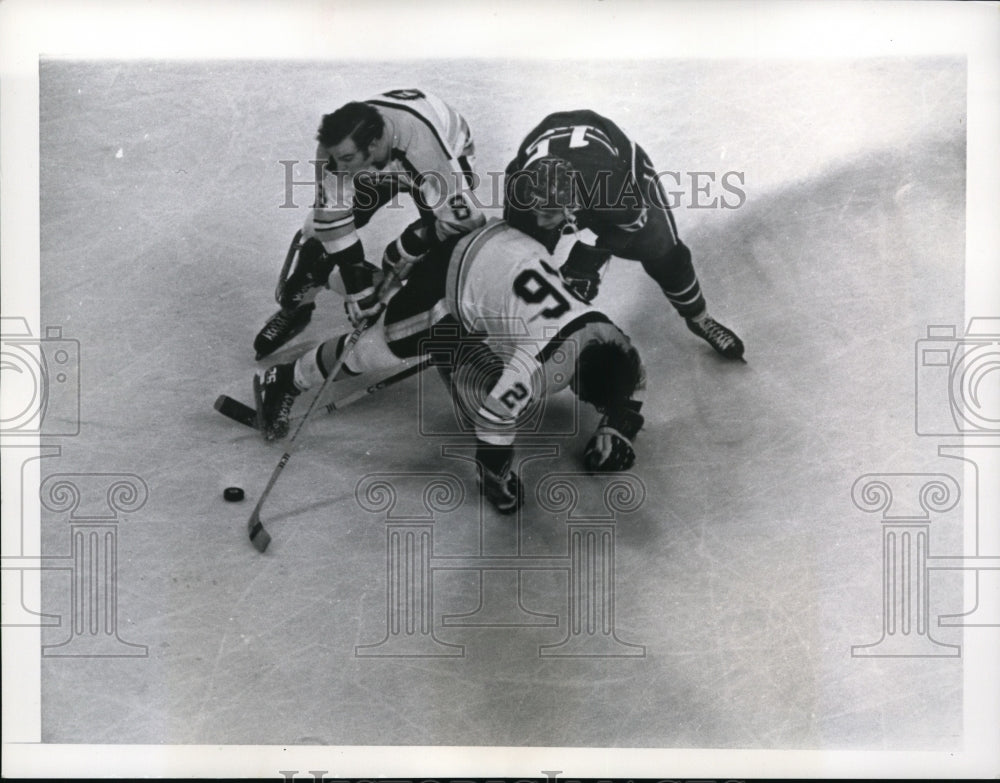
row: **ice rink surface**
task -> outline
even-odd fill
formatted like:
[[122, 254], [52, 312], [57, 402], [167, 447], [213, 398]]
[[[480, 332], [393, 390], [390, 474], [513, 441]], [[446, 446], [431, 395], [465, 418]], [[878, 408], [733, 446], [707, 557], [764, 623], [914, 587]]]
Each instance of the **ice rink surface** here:
[[[914, 432], [915, 382], [915, 348], [931, 324], [963, 328], [966, 100], [964, 63], [958, 59], [580, 62], [85, 62], [44, 59], [40, 67], [41, 320], [79, 343], [80, 429], [41, 464], [42, 478], [55, 474], [133, 474], [148, 488], [148, 500], [117, 524], [117, 636], [147, 651], [139, 657], [43, 657], [41, 738], [47, 743], [412, 745], [947, 750], [962, 745], [962, 658], [859, 658], [850, 652], [883, 636], [881, 519], [852, 503], [852, 485], [867, 473], [963, 473]], [[546, 509], [534, 493], [550, 473], [573, 473], [597, 416], [582, 410], [579, 434], [552, 440], [560, 452], [523, 464], [530, 499], [520, 520], [479, 510], [470, 463], [441, 455], [445, 445], [469, 447], [470, 437], [449, 432], [449, 407], [432, 372], [310, 423], [263, 512], [274, 542], [264, 556], [248, 544], [245, 521], [283, 450], [211, 409], [220, 392], [250, 401], [254, 335], [275, 308], [272, 293], [284, 253], [312, 198], [309, 186], [294, 186], [291, 209], [282, 161], [310, 161], [319, 117], [346, 102], [399, 86], [435, 91], [462, 112], [474, 129], [478, 172], [501, 172], [525, 133], [549, 111], [590, 107], [615, 119], [646, 149], [659, 169], [681, 173], [676, 220], [694, 258], [712, 313], [745, 339], [748, 365], [727, 364], [687, 330], [637, 264], [615, 259], [597, 301], [630, 333], [646, 361], [649, 383], [634, 475], [645, 499], [614, 517], [613, 577], [612, 656], [567, 657], [547, 654], [569, 637], [573, 579], [567, 569], [529, 569], [530, 558], [567, 558], [567, 512]], [[405, 521], [433, 528], [433, 572], [422, 622], [397, 634], [441, 655], [390, 656], [391, 565], [386, 512], [363, 509], [355, 490], [375, 473], [391, 474]], [[348, 325], [336, 295], [325, 292], [312, 325], [277, 359], [289, 359]], [[412, 511], [433, 473], [450, 474], [465, 491], [464, 501], [428, 521]], [[929, 617], [968, 610], [959, 575], [936, 572]], [[361, 235], [371, 258], [416, 214], [411, 208], [377, 216]], [[43, 580], [43, 609], [64, 618], [73, 615], [70, 575], [53, 570]], [[934, 518], [934, 551], [958, 552], [963, 542], [962, 503]], [[44, 513], [41, 551], [66, 554], [70, 546], [66, 513]], [[735, 209], [694, 207], [693, 200], [736, 199], [719, 185], [724, 172], [740, 172], [746, 199]], [[597, 508], [603, 479], [575, 475], [582, 508]], [[572, 420], [572, 397], [555, 398], [545, 414], [554, 427]], [[692, 194], [689, 172], [714, 172], [708, 194]], [[941, 644], [960, 644], [962, 631], [934, 625], [931, 634]], [[72, 632], [64, 625], [42, 631], [43, 645], [65, 643]], [[247, 489], [246, 502], [227, 505], [221, 491], [232, 483]], [[507, 571], [476, 570], [489, 557], [507, 557]]]

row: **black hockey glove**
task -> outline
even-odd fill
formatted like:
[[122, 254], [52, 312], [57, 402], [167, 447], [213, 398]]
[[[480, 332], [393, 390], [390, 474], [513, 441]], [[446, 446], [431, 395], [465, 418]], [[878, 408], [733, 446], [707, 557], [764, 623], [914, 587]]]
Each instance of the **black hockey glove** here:
[[425, 230], [422, 221], [418, 220], [408, 226], [401, 235], [386, 247], [382, 259], [382, 271], [387, 278], [391, 271], [395, 270], [400, 281], [405, 280], [413, 264], [417, 262], [426, 252], [428, 248], [424, 236]]
[[585, 467], [592, 472], [615, 472], [629, 470], [636, 460], [632, 442], [644, 423], [644, 418], [639, 412], [642, 403], [630, 401], [603, 416], [597, 429], [585, 448], [584, 455]]
[[571, 249], [566, 261], [559, 270], [565, 284], [569, 290], [581, 300], [588, 304], [597, 296], [600, 283], [600, 270], [611, 257], [611, 252], [577, 241]]
[[524, 497], [523, 484], [511, 467], [513, 460], [513, 448], [509, 446], [494, 446], [478, 440], [477, 444], [476, 459], [480, 468], [480, 485], [482, 494], [496, 509], [499, 513], [506, 515], [514, 513], [523, 505]]

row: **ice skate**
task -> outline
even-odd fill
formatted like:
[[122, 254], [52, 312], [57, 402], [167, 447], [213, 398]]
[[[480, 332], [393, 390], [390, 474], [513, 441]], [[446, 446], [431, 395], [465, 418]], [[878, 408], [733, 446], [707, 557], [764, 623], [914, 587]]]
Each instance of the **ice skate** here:
[[315, 303], [307, 303], [290, 310], [282, 309], [272, 315], [254, 340], [254, 348], [256, 352], [256, 361], [266, 357], [301, 333], [311, 321], [312, 313], [315, 308]]
[[517, 511], [524, 502], [524, 488], [520, 479], [513, 470], [508, 470], [505, 475], [501, 476], [494, 473], [487, 468], [481, 467], [480, 487], [482, 494], [501, 515], [510, 515]]
[[257, 425], [267, 440], [274, 440], [283, 438], [288, 434], [291, 410], [296, 397], [300, 393], [294, 382], [294, 363], [274, 365], [266, 370], [260, 371], [255, 375], [253, 384], [257, 418]]
[[727, 359], [741, 361], [745, 363], [743, 342], [732, 330], [710, 317], [706, 317], [698, 321], [692, 318], [685, 321], [692, 332], [706, 341], [721, 355]]

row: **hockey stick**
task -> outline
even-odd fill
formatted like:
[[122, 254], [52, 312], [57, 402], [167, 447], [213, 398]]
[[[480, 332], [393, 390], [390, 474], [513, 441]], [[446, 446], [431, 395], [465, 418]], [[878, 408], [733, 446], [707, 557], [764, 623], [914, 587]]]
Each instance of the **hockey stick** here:
[[[395, 384], [424, 370], [431, 363], [429, 357], [415, 364], [404, 368], [398, 372], [358, 390], [330, 402], [323, 406], [323, 410], [328, 413], [340, 410], [369, 395]], [[257, 429], [256, 409], [230, 396], [222, 394], [215, 401], [214, 408], [225, 416], [250, 428]]]
[[291, 456], [295, 442], [298, 436], [332, 381], [337, 375], [365, 331], [377, 322], [385, 308], [388, 300], [394, 292], [392, 288], [393, 283], [398, 281], [398, 272], [394, 269], [385, 280], [379, 299], [380, 309], [362, 321], [347, 338], [340, 352], [340, 356], [330, 369], [317, 394], [310, 403], [288, 442], [288, 447], [273, 472], [247, 523], [248, 535], [253, 546], [262, 553], [266, 550], [271, 540], [260, 518], [261, 509], [281, 473]]
[[287, 448], [271, 475], [247, 523], [248, 535], [253, 546], [262, 553], [266, 550], [272, 538], [266, 531], [260, 518], [260, 511], [282, 471], [291, 457], [294, 445], [297, 438], [329, 384], [339, 371], [363, 333], [374, 321], [366, 320], [356, 327], [346, 340], [340, 357], [331, 369], [329, 374], [324, 380], [318, 393], [299, 422], [289, 440]]

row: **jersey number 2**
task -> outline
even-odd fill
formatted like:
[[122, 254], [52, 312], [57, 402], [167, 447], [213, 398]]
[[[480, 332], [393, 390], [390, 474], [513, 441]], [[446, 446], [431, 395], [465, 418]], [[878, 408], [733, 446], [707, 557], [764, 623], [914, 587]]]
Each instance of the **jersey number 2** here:
[[528, 394], [527, 388], [518, 381], [515, 385], [503, 393], [500, 398], [501, 402], [507, 406], [511, 410], [515, 410], [517, 402], [526, 398]]

